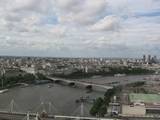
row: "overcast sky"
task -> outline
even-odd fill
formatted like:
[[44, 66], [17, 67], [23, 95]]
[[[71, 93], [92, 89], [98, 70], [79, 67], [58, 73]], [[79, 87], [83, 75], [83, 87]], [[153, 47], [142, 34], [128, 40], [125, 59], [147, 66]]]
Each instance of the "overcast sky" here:
[[44, 56], [61, 57], [136, 57], [141, 56], [144, 54], [160, 55], [160, 0], [0, 0], [0, 55]]

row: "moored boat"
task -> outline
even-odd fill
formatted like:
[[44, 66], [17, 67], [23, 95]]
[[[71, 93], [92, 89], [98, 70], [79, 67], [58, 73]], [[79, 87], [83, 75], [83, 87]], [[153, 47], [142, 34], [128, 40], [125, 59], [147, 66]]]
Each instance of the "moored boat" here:
[[4, 93], [8, 91], [8, 89], [2, 89], [1, 91], [0, 89], [0, 94]]

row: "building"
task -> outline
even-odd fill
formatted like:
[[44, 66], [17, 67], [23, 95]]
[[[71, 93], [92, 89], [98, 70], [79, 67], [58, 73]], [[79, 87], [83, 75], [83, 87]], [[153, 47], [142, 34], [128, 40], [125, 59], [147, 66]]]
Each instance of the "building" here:
[[146, 113], [160, 113], [160, 95], [158, 94], [137, 94], [133, 93], [129, 95], [130, 102], [135, 105], [136, 104], [140, 104], [140, 103], [144, 104], [146, 109]]
[[147, 62], [149, 65], [151, 62], [151, 55], [148, 55]]
[[156, 56], [153, 56], [151, 60], [151, 62], [156, 64], [157, 62], [158, 64], [158, 60]]
[[143, 116], [147, 114], [159, 114], [160, 112], [160, 95], [158, 94], [148, 94], [136, 93], [132, 93], [128, 95], [128, 103], [130, 104], [123, 104], [122, 107], [121, 111], [123, 115], [139, 116]]
[[120, 104], [117, 100], [117, 98], [115, 95], [109, 104], [108, 108], [107, 109], [107, 113], [111, 115], [118, 115], [120, 112]]
[[122, 115], [133, 116], [145, 116], [146, 112], [145, 106], [143, 105], [122, 105], [122, 112], [121, 110], [122, 114]]
[[85, 73], [88, 73], [88, 68], [89, 67], [85, 66]]
[[33, 74], [37, 73], [36, 72], [34, 67], [22, 67], [21, 70], [27, 73]]
[[144, 62], [142, 63], [146, 63], [146, 55], [143, 55], [142, 61]]

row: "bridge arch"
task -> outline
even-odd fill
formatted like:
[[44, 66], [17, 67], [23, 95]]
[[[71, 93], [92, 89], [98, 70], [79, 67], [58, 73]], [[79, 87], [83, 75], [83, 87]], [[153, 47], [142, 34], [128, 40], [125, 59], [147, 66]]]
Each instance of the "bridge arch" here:
[[86, 85], [86, 89], [92, 89], [94, 87], [90, 84], [88, 85]]
[[67, 84], [70, 86], [74, 86], [75, 84], [75, 82], [71, 82]]

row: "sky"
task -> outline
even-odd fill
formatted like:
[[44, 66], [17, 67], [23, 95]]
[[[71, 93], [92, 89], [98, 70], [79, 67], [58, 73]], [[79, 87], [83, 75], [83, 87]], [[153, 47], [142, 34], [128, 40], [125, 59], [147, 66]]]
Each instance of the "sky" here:
[[160, 0], [0, 0], [0, 55], [23, 56], [40, 56], [63, 57], [139, 57], [144, 54], [148, 54], [160, 56]]

